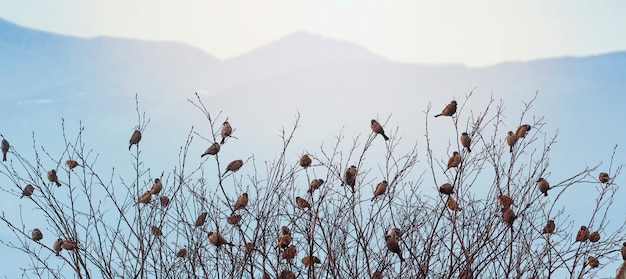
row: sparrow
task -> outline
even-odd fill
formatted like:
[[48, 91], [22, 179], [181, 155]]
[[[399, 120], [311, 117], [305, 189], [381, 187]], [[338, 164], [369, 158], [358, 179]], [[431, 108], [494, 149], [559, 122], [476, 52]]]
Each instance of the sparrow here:
[[208, 235], [209, 242], [213, 245], [217, 247], [221, 247], [220, 246], [225, 244], [230, 246], [234, 246], [235, 245], [227, 241], [224, 237], [220, 235], [216, 232], [209, 232]]
[[239, 196], [234, 205], [234, 210], [244, 209], [247, 206], [248, 202], [248, 194], [244, 192], [243, 194]]
[[187, 252], [186, 248], [182, 248], [178, 250], [176, 254], [177, 257], [185, 257], [187, 253]]
[[400, 249], [399, 244], [397, 239], [387, 235], [386, 237], [385, 235], [385, 240], [387, 249], [392, 252], [397, 254], [399, 257], [401, 262], [405, 261], [404, 260], [402, 256], [402, 253]]
[[3, 138], [1, 145], [1, 149], [3, 154], [3, 161], [7, 161], [7, 159], [6, 155], [9, 150], [10, 146], [9, 142], [5, 139]]
[[291, 242], [292, 238], [291, 238], [290, 234], [283, 234], [283, 235], [279, 237], [277, 247], [283, 248], [283, 249], [288, 247]]
[[386, 180], [381, 181], [383, 182], [378, 183], [376, 187], [374, 192], [374, 196], [372, 199], [373, 202], [375, 198], [381, 195], [385, 194], [388, 184]]
[[460, 211], [463, 210], [459, 207], [457, 202], [450, 196], [448, 196], [446, 203], [447, 207], [452, 210], [456, 210]]
[[597, 268], [599, 265], [599, 260], [596, 258], [592, 256], [589, 256], [587, 262], [591, 268]]
[[593, 231], [595, 232], [590, 233], [588, 238], [590, 242], [594, 243], [600, 240], [600, 235], [598, 231]]
[[322, 262], [315, 256], [304, 256], [306, 257], [302, 258], [302, 262], [304, 265], [305, 266], [310, 266], [314, 264], [318, 264]]
[[311, 194], [321, 186], [324, 182], [324, 180], [320, 179], [313, 179], [310, 184], [309, 189], [307, 192]]
[[402, 234], [402, 232], [399, 228], [395, 227], [388, 231], [388, 235], [394, 238], [399, 240]]
[[303, 154], [300, 159], [299, 162], [300, 166], [304, 168], [306, 168], [310, 166], [312, 162], [312, 161], [308, 154]]
[[43, 235], [41, 231], [37, 228], [34, 228], [31, 234], [31, 239], [35, 241], [38, 241], [42, 239], [43, 237]]
[[244, 248], [244, 254], [246, 255], [250, 255], [255, 249], [254, 244], [249, 242], [250, 243], [245, 243]]
[[220, 150], [220, 145], [216, 142], [217, 143], [213, 143], [201, 156], [201, 158], [207, 155], [216, 155]]
[[503, 208], [510, 207], [513, 203], [513, 201], [509, 196], [505, 195], [500, 195], [498, 198], [499, 203], [500, 203]]
[[73, 160], [69, 159], [71, 160], [66, 160], [66, 166], [70, 169], [72, 169], [78, 166], [79, 165], [77, 161]]
[[451, 168], [456, 167], [460, 164], [461, 160], [461, 157], [459, 153], [460, 152], [454, 151], [452, 156], [449, 158], [446, 171]]
[[341, 185], [348, 185], [351, 187], [353, 194], [354, 192], [354, 188], [356, 180], [356, 175], [357, 171], [356, 166], [352, 165], [345, 171], [343, 180]]
[[296, 196], [296, 204], [300, 209], [309, 208], [310, 208], [310, 203], [306, 200], [298, 196], [297, 198]]
[[286, 259], [288, 263], [291, 263], [292, 260], [295, 256], [296, 252], [296, 248], [294, 245], [290, 245], [283, 251], [282, 255], [282, 259]]
[[161, 192], [162, 188], [162, 184], [160, 179], [159, 178], [155, 178], [154, 183], [151, 188], [150, 193], [151, 194], [157, 195]]
[[147, 191], [139, 197], [138, 200], [137, 204], [142, 203], [144, 204], [148, 204], [151, 200], [151, 196], [150, 191]]
[[52, 169], [51, 170], [47, 172], [47, 177], [50, 182], [54, 182], [59, 188], [61, 185], [61, 184], [58, 180], [57, 174], [56, 170]]
[[284, 235], [288, 235], [286, 234], [290, 235], [291, 231], [290, 230], [287, 226], [282, 226], [281, 229], [281, 233]]
[[517, 217], [514, 212], [510, 207], [507, 207], [503, 208], [503, 213], [502, 217], [504, 221], [508, 226], [512, 226], [513, 224], [513, 223]]
[[31, 184], [29, 184], [25, 186], [22, 192], [22, 196], [20, 198], [24, 197], [24, 196], [28, 197], [32, 195], [33, 194], [35, 189], [34, 188]]
[[384, 129], [383, 128], [379, 122], [374, 119], [371, 120], [371, 124], [370, 126], [372, 130], [374, 133], [382, 135], [385, 141], [389, 140], [389, 137], [385, 135]]
[[195, 222], [195, 227], [199, 227], [203, 225], [204, 224], [208, 213], [206, 212], [202, 212], [197, 218]]
[[454, 100], [453, 99], [443, 110], [441, 114], [435, 115], [435, 117], [444, 116], [451, 116], [456, 112], [457, 108], [457, 102]]
[[232, 215], [228, 217], [227, 218], [227, 223], [232, 225], [236, 225], [241, 221], [242, 217], [241, 215]]
[[139, 130], [135, 130], [131, 136], [130, 140], [129, 141], [129, 151], [134, 143], [135, 144], [138, 146], [138, 144], [140, 141], [142, 136], [140, 131]]
[[459, 275], [458, 279], [470, 279], [474, 278], [472, 270], [470, 268], [466, 267]]
[[224, 144], [225, 143], [225, 139], [230, 136], [232, 132], [232, 128], [229, 122], [227, 121], [225, 121], [222, 126], [221, 133], [222, 140], [221, 140], [220, 144]]
[[525, 138], [525, 137], [530, 129], [531, 131], [531, 126], [527, 124], [522, 124], [524, 125], [519, 126], [516, 131], [515, 134], [517, 137], [518, 138]]
[[151, 231], [153, 235], [157, 236], [161, 236], [162, 234], [162, 232], [160, 228], [156, 226], [151, 226]]
[[60, 251], [62, 250], [63, 239], [59, 238], [53, 243], [52, 247], [58, 257], [60, 255]]
[[243, 165], [243, 161], [241, 160], [234, 160], [227, 165], [225, 173], [229, 171], [235, 172], [239, 170], [242, 166]]
[[453, 193], [453, 186], [449, 183], [443, 183], [439, 188], [439, 192], [446, 195], [449, 195]]
[[377, 269], [371, 276], [371, 279], [383, 279], [383, 276], [381, 271]]
[[468, 152], [471, 152], [470, 146], [471, 142], [471, 138], [469, 136], [467, 132], [463, 132], [460, 137], [460, 141], [463, 147], [467, 148]]
[[169, 197], [165, 196], [162, 196], [158, 199], [160, 199], [161, 206], [163, 207], [167, 207], [167, 205], [168, 205], [170, 201]]
[[68, 238], [68, 239], [63, 240], [61, 244], [62, 249], [68, 250], [72, 250], [76, 249], [77, 245], [76, 241], [73, 240]]
[[599, 181], [602, 183], [607, 183], [609, 180], [610, 179], [608, 174], [604, 172], [601, 172], [599, 175]]
[[548, 220], [542, 231], [542, 234], [550, 234], [554, 233], [555, 229], [555, 222], [552, 220]]
[[588, 228], [585, 226], [581, 226], [576, 235], [575, 242], [584, 242], [588, 239], [589, 235]]
[[543, 178], [539, 178], [537, 181], [537, 185], [539, 189], [544, 195], [544, 196], [548, 196], [548, 191], [550, 187], [549, 183]]
[[292, 271], [288, 270], [283, 270], [280, 274], [278, 278], [279, 279], [294, 279], [296, 278], [294, 273]]
[[626, 242], [624, 242], [622, 246], [620, 252], [621, 250], [621, 254], [624, 261], [626, 261]]
[[506, 138], [507, 143], [510, 147], [510, 153], [514, 152], [513, 151], [513, 147], [516, 143], [518, 139], [518, 138], [512, 131], [508, 131]]

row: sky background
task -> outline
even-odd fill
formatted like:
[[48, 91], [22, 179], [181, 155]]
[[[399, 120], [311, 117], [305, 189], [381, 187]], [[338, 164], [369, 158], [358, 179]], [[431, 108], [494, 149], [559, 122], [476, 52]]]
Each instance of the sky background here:
[[250, 0], [234, 1], [66, 1], [14, 1], [0, 0], [0, 17], [26, 27], [81, 37], [109, 36], [153, 40], [178, 41], [198, 47], [221, 59], [232, 58], [297, 31], [306, 31], [327, 37], [355, 42], [392, 61], [411, 63], [458, 63], [478, 67], [508, 61], [523, 61], [549, 57], [593, 55], [626, 49], [626, 1], [521, 1], [517, 2], [480, 0], [473, 1], [385, 1], [326, 0], [316, 1], [287, 0], [257, 1]]

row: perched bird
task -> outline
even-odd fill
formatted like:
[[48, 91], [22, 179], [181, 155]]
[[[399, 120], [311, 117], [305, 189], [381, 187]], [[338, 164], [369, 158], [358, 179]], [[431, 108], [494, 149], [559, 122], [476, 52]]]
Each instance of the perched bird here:
[[10, 146], [9, 142], [5, 139], [3, 138], [1, 145], [1, 149], [3, 154], [3, 161], [7, 161], [7, 159], [6, 155], [9, 150]]
[[283, 270], [280, 274], [278, 278], [279, 279], [294, 279], [296, 278], [294, 273], [292, 271], [288, 270]]
[[208, 213], [206, 212], [201, 212], [203, 213], [199, 214], [195, 222], [195, 227], [199, 227], [203, 225], [204, 224]]
[[304, 168], [306, 168], [310, 166], [312, 162], [312, 161], [309, 155], [307, 154], [303, 154], [300, 159], [299, 162], [300, 166]]
[[456, 112], [457, 108], [457, 102], [454, 100], [453, 99], [443, 110], [441, 114], [435, 115], [435, 117], [444, 116], [451, 116]]
[[589, 235], [588, 228], [585, 226], [581, 226], [576, 235], [575, 242], [584, 242], [587, 240], [588, 240]]
[[158, 199], [160, 199], [161, 206], [163, 207], [167, 207], [167, 205], [168, 205], [170, 201], [169, 197], [165, 196], [162, 196]]
[[304, 265], [305, 266], [310, 266], [314, 264], [318, 264], [321, 263], [320, 259], [315, 256], [304, 256], [306, 257], [302, 258], [302, 262]]
[[456, 151], [454, 151], [452, 156], [449, 158], [446, 171], [451, 168], [456, 167], [460, 164], [462, 159], [461, 158], [460, 153]]
[[43, 237], [43, 235], [41, 231], [37, 228], [34, 228], [31, 234], [31, 239], [35, 241], [38, 241], [42, 239]]
[[530, 129], [531, 131], [531, 126], [527, 124], [522, 124], [524, 125], [519, 126], [516, 131], [515, 134], [517, 138], [525, 138], [525, 137]]
[[471, 152], [470, 143], [471, 145], [471, 139], [468, 134], [467, 132], [463, 132], [460, 137], [460, 141], [463, 147], [467, 148], [468, 152]]
[[472, 270], [468, 267], [466, 267], [459, 275], [458, 279], [473, 279], [474, 277]]
[[234, 205], [234, 210], [244, 209], [247, 206], [248, 202], [248, 194], [244, 192], [243, 194], [239, 196]]
[[506, 207], [504, 208], [503, 209], [503, 219], [504, 221], [508, 226], [512, 226], [513, 224], [513, 223], [517, 217], [514, 212], [510, 207]]
[[381, 181], [383, 182], [378, 183], [376, 187], [374, 192], [374, 196], [372, 199], [372, 201], [378, 196], [385, 194], [388, 184], [386, 180]]
[[79, 165], [77, 161], [73, 160], [69, 159], [71, 160], [66, 160], [66, 166], [70, 169], [72, 169], [78, 166]]
[[544, 196], [548, 196], [548, 191], [550, 187], [549, 183], [543, 178], [539, 178], [537, 181], [537, 185], [540, 191], [540, 192], [544, 194]]
[[134, 143], [135, 144], [138, 146], [138, 144], [140, 141], [142, 137], [141, 133], [139, 130], [135, 130], [131, 136], [131, 137], [129, 141], [129, 151]]
[[555, 229], [555, 222], [552, 220], [548, 220], [542, 231], [542, 234], [550, 234], [554, 233]]
[[224, 144], [225, 143], [225, 139], [230, 136], [232, 132], [232, 128], [229, 122], [227, 121], [225, 121], [222, 126], [221, 133], [222, 140], [221, 140], [220, 144]]
[[255, 249], [254, 244], [250, 242], [244, 244], [244, 254], [246, 255], [250, 255]]
[[283, 235], [279, 237], [277, 247], [283, 248], [283, 249], [288, 247], [292, 240], [291, 235], [289, 234], [283, 234]]
[[372, 275], [371, 274], [371, 279], [383, 279], [382, 271], [381, 271], [377, 269], [377, 271], [376, 269]]
[[162, 232], [160, 228], [156, 226], [151, 226], [151, 231], [153, 235], [157, 236], [161, 236], [162, 234]]
[[286, 226], [282, 226], [281, 228], [281, 232], [283, 235], [287, 234], [291, 234], [291, 233], [290, 229]]
[[228, 217], [227, 218], [227, 223], [232, 225], [236, 225], [241, 221], [242, 217], [241, 215], [232, 215]]
[[58, 179], [56, 170], [52, 169], [51, 170], [47, 172], [47, 177], [50, 182], [54, 182], [59, 188], [61, 185], [61, 184]]
[[443, 183], [439, 188], [439, 192], [446, 195], [449, 195], [453, 193], [453, 186], [449, 183]]
[[624, 242], [620, 250], [621, 252], [622, 257], [625, 262], [626, 260], [626, 242]]
[[499, 203], [500, 203], [503, 208], [509, 207], [513, 204], [513, 200], [507, 195], [500, 195], [498, 198]]
[[309, 208], [310, 208], [310, 203], [306, 200], [298, 196], [297, 198], [296, 196], [296, 204], [300, 209]]
[[76, 241], [73, 240], [68, 238], [68, 239], [63, 240], [61, 244], [62, 249], [68, 250], [72, 250], [76, 249], [77, 245]]
[[217, 143], [214, 143], [200, 156], [203, 157], [207, 155], [216, 155], [220, 150], [220, 145], [216, 142]]
[[400, 249], [399, 244], [397, 239], [387, 235], [386, 237], [385, 235], [386, 246], [388, 250], [392, 252], [397, 254], [399, 257], [401, 262], [405, 261], [404, 260], [402, 256], [402, 253]]
[[599, 265], [599, 260], [596, 258], [592, 256], [589, 256], [587, 261], [588, 265], [592, 268], [597, 268]]
[[35, 189], [34, 188], [31, 184], [29, 184], [25, 186], [22, 192], [22, 196], [20, 198], [24, 197], [25, 196], [29, 197], [30, 196], [33, 194]]
[[177, 257], [185, 257], [187, 255], [187, 251], [186, 248], [182, 248], [178, 250], [176, 254]]
[[150, 194], [158, 195], [161, 192], [162, 188], [162, 184], [160, 179], [156, 177], [150, 191]]
[[59, 256], [62, 249], [63, 239], [59, 238], [56, 240], [55, 240], [52, 246], [53, 250], [55, 251], [57, 256]]
[[[264, 271], [262, 275], [261, 279], [271, 279], [271, 277], [268, 273]], [[295, 274], [294, 277], [295, 279]]]
[[209, 232], [208, 235], [209, 242], [213, 245], [217, 247], [221, 247], [220, 246], [225, 244], [230, 246], [234, 246], [235, 245], [229, 242], [222, 236], [216, 232]]
[[234, 160], [227, 165], [225, 173], [229, 171], [235, 172], [239, 170], [242, 166], [243, 165], [243, 161], [241, 160]]
[[282, 255], [282, 259], [286, 259], [287, 261], [287, 262], [291, 263], [291, 262], [295, 256], [297, 251], [296, 252], [296, 248], [294, 245], [290, 245], [283, 251]]
[[457, 200], [456, 202], [451, 196], [448, 196], [446, 203], [446, 204], [449, 209], [457, 211], [457, 210], [459, 211], [463, 210], [458, 206]]
[[518, 139], [518, 138], [512, 131], [508, 131], [506, 138], [507, 143], [510, 147], [510, 153], [514, 152], [513, 151], [513, 147], [516, 143]]
[[385, 141], [389, 140], [389, 137], [385, 135], [384, 129], [383, 128], [379, 122], [374, 119], [371, 120], [371, 124], [370, 126], [372, 130], [374, 133], [382, 135]]
[[341, 185], [348, 185], [351, 187], [353, 194], [355, 190], [354, 190], [356, 179], [357, 170], [356, 166], [352, 165], [345, 171], [343, 180]]
[[389, 236], [399, 240], [402, 235], [402, 231], [399, 228], [395, 227], [388, 231], [388, 234]]
[[138, 200], [137, 204], [142, 203], [144, 204], [148, 204], [151, 200], [151, 196], [150, 191], [147, 191], [139, 197]]
[[308, 193], [312, 194], [315, 190], [319, 189], [319, 188], [324, 182], [324, 180], [320, 179], [313, 179], [310, 184], [309, 187]]
[[604, 172], [601, 172], [599, 175], [599, 181], [602, 183], [607, 183], [609, 180], [610, 179], [608, 174]]
[[588, 238], [590, 242], [594, 243], [600, 240], [600, 235], [598, 231], [593, 231], [595, 232], [590, 233]]

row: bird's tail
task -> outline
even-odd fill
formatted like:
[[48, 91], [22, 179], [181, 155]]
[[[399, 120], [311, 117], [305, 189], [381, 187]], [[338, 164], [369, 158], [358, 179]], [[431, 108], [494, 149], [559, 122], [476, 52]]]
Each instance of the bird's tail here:
[[437, 114], [439, 115], [435, 115], [434, 117], [438, 117], [442, 115], [443, 114]]
[[7, 161], [6, 153], [4, 153], [3, 156], [3, 161]]
[[617, 273], [616, 278], [617, 279], [626, 279], [626, 261], [624, 261], [624, 262], [620, 267]]
[[513, 153], [513, 146], [511, 146], [510, 149], [510, 153]]
[[225, 137], [223, 137], [220, 143], [220, 144], [224, 144], [225, 141]]
[[384, 134], [382, 134], [383, 137], [385, 141], [389, 140], [389, 137]]
[[130, 151], [130, 150], [132, 146], [132, 144], [129, 144], [129, 146], [128, 150]]
[[547, 190], [544, 194], [544, 196], [548, 197], [546, 196], [548, 196]]
[[471, 152], [471, 148], [468, 146], [467, 148], [468, 152]]
[[56, 183], [57, 186], [60, 187], [63, 185], [57, 180]]

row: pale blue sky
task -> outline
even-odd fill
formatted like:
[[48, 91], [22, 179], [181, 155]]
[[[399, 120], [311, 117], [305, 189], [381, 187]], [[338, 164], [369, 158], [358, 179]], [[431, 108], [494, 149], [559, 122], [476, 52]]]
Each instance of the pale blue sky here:
[[538, 1], [493, 1], [487, 0], [465, 1], [380, 1], [324, 0], [317, 1], [287, 0], [258, 1], [252, 0], [230, 1], [147, 1], [143, 0], [83, 1], [0, 0], [0, 17], [24, 26], [75, 36], [90, 37], [101, 35], [152, 40], [179, 41], [198, 47], [221, 59], [234, 57], [299, 30], [303, 30], [328, 37], [355, 42], [393, 61], [415, 63], [461, 63], [471, 66], [482, 66], [507, 61], [515, 61], [567, 55], [582, 56], [626, 49], [626, 1]]

